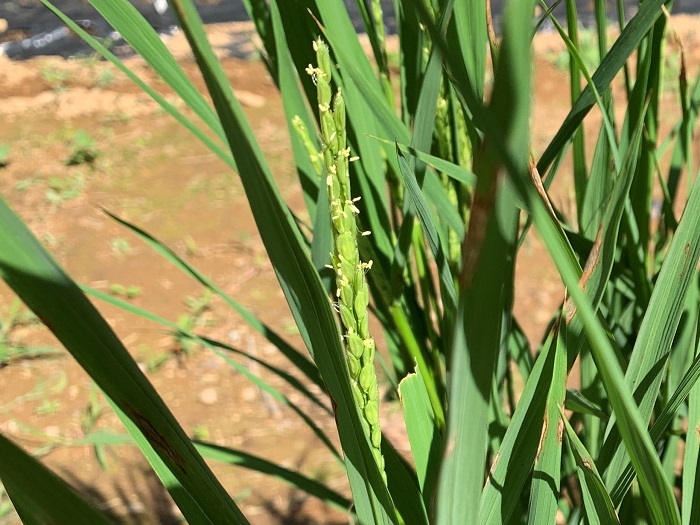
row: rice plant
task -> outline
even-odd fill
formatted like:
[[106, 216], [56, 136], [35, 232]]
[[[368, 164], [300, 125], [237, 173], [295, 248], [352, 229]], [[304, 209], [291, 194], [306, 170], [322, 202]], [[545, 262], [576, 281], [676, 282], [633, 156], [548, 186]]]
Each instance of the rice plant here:
[[[352, 495], [348, 519], [362, 524], [633, 523], [694, 523], [700, 516], [695, 490], [700, 417], [697, 266], [700, 253], [700, 196], [691, 149], [700, 98], [700, 81], [688, 79], [683, 65], [678, 78], [681, 116], [669, 136], [660, 136], [660, 106], [667, 21], [662, 0], [645, 0], [630, 20], [621, 17], [619, 37], [608, 46], [605, 1], [594, 1], [600, 65], [591, 72], [581, 58], [574, 1], [567, 0], [567, 29], [551, 18], [569, 52], [570, 111], [541, 155], [533, 151], [531, 127], [532, 37], [541, 20], [534, 18], [535, 1], [507, 1], [499, 33], [494, 32], [487, 1], [395, 0], [399, 71], [389, 67], [381, 3], [357, 2], [371, 50], [366, 54], [342, 0], [244, 0], [261, 41], [265, 64], [280, 92], [309, 223], [304, 225], [282, 199], [269, 165], [213, 52], [191, 0], [170, 0], [170, 7], [189, 42], [213, 104], [196, 90], [152, 29], [127, 0], [90, 0], [199, 119], [197, 123], [175, 108], [49, 2], [41, 2], [150, 95], [239, 175], [261, 236], [305, 346], [304, 352], [291, 346], [209, 279], [148, 233], [117, 217], [113, 218], [226, 303], [286, 356], [309, 384], [316, 384], [330, 398], [342, 451], [284, 395], [249, 372], [246, 377], [295, 411], [345, 466]], [[279, 477], [338, 508], [348, 505], [342, 495], [297, 473], [243, 453], [191, 441], [103, 319], [85, 298], [85, 293], [149, 318], [217, 353], [226, 344], [200, 337], [136, 306], [72, 281], [3, 201], [0, 205], [0, 274], [59, 339], [100, 388], [190, 523], [248, 523], [201, 456], [227, 458]], [[59, 479], [0, 434], [0, 478], [20, 515], [28, 522], [101, 523], [105, 519]], [[567, 291], [538, 348], [531, 348], [513, 312], [515, 260], [530, 228], [540, 235]], [[374, 366], [375, 340], [366, 329], [368, 308], [382, 327], [389, 393], [401, 400], [412, 457], [405, 461], [381, 433]], [[570, 217], [552, 204], [547, 190], [557, 176], [573, 187], [575, 205]], [[592, 111], [603, 117], [595, 145], [585, 144], [581, 122]], [[618, 121], [610, 85], [619, 74], [625, 85], [624, 119]], [[580, 390], [566, 388], [575, 361], [580, 363]], [[302, 384], [289, 385], [322, 405]], [[689, 187], [686, 203], [678, 202], [682, 182]], [[651, 195], [662, 195], [657, 219]], [[668, 169], [660, 162], [667, 152], [671, 158]], [[571, 149], [572, 168], [563, 167]]]

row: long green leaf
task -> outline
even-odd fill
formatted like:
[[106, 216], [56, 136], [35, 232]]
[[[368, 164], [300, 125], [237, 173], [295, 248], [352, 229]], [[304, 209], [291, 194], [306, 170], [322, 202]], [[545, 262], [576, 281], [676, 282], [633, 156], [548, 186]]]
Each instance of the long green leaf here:
[[44, 524], [67, 525], [83, 524], [106, 525], [110, 523], [109, 519], [89, 504], [68, 485], [38, 461], [0, 433], [0, 478], [17, 512], [26, 524]]
[[528, 523], [532, 525], [555, 522], [558, 506], [561, 473], [562, 437], [561, 420], [559, 409], [565, 399], [567, 372], [566, 329], [566, 323], [558, 321], [554, 340], [555, 350], [553, 373], [545, 410], [539, 448], [534, 467], [530, 492], [530, 503], [528, 511]]
[[158, 74], [202, 121], [224, 142], [224, 133], [220, 122], [211, 106], [204, 97], [189, 79], [154, 29], [130, 2], [121, 0], [89, 0], [101, 15], [117, 29], [126, 42], [138, 51], [151, 68]]
[[416, 210], [417, 214], [431, 250], [438, 267], [441, 283], [441, 289], [445, 294], [443, 298], [445, 310], [454, 310], [457, 302], [453, 281], [448, 262], [446, 240], [440, 237], [439, 233], [434, 224], [426, 201], [421, 191], [415, 175], [412, 171], [407, 160], [397, 146], [396, 150], [405, 186]]
[[[43, 4], [74, 32], [103, 57], [122, 71], [125, 75], [164, 109], [168, 113], [187, 129], [221, 159], [235, 170], [236, 166], [230, 153], [218, 143], [210, 138], [203, 130], [179, 111], [174, 105], [170, 103], [160, 94], [142, 80], [118, 58], [112, 53], [99, 41], [58, 9], [48, 0], [41, 0]], [[211, 109], [204, 111], [203, 115], [206, 119], [211, 117]], [[177, 87], [181, 81], [175, 80], [170, 83], [171, 87]], [[182, 92], [183, 100], [188, 100], [188, 92]], [[222, 131], [218, 136], [223, 137]]]
[[350, 509], [351, 505], [349, 500], [322, 483], [304, 475], [252, 454], [242, 451], [195, 440], [195, 447], [205, 458], [246, 468], [280, 480], [302, 491], [323, 501], [330, 506], [343, 511]]
[[140, 308], [128, 302], [87, 286], [82, 286], [84, 291], [96, 298], [146, 319], [170, 328], [174, 333], [187, 338], [204, 346], [219, 356], [228, 364], [259, 388], [277, 401], [293, 410], [310, 428], [337, 459], [341, 458], [334, 446], [326, 435], [314, 421], [296, 404], [269, 383], [230, 357], [227, 353], [236, 353], [241, 354], [257, 362], [275, 374], [318, 406], [326, 408], [319, 400], [292, 376], [270, 364], [220, 342], [201, 337], [153, 313]]
[[[575, 268], [570, 262], [566, 247], [549, 219], [549, 214], [540, 201], [531, 198], [530, 202], [535, 221], [569, 291], [581, 317], [590, 346], [604, 385], [614, 411], [618, 418], [618, 426], [640, 480], [640, 484], [654, 523], [663, 524], [680, 523], [680, 518], [672, 491], [664, 475], [657, 455], [631, 393], [624, 383], [624, 376], [608, 336], [598, 320], [594, 310], [577, 284], [577, 273]], [[522, 198], [529, 199], [526, 193]]]
[[[293, 121], [295, 117], [299, 117], [309, 130], [313, 129], [313, 119], [308, 110], [301, 90], [294, 65], [288, 50], [290, 46], [285, 32], [277, 2], [273, 0], [268, 7], [274, 33], [275, 55], [278, 72], [277, 79], [292, 145], [292, 149], [301, 185], [311, 220], [313, 223], [317, 212], [316, 205], [319, 186], [319, 179], [313, 168], [307, 151], [294, 129]], [[331, 251], [330, 232], [324, 244], [326, 255]], [[318, 148], [314, 134], [309, 137]], [[314, 233], [314, 239], [318, 244], [317, 232], [315, 228]]]
[[430, 507], [431, 498], [437, 477], [438, 466], [440, 458], [440, 452], [443, 448], [443, 443], [436, 424], [424, 383], [420, 377], [420, 372], [417, 368], [414, 374], [410, 374], [403, 379], [399, 385], [399, 391], [408, 437], [425, 506]]
[[[687, 421], [688, 431], [686, 435], [683, 463], [682, 485], [683, 495], [681, 510], [683, 525], [700, 522], [700, 500], [697, 496], [700, 492], [700, 444], [700, 435], [698, 431], [700, 427], [700, 383], [696, 382], [690, 391], [688, 402], [688, 417]], [[694, 357], [696, 361], [700, 360], [700, 322], [696, 316], [695, 325]], [[700, 304], [697, 300], [695, 304], [696, 308]]]
[[[553, 364], [553, 345], [545, 342], [544, 348], [531, 373], [504, 439], [498, 458], [493, 466], [481, 499], [481, 523], [497, 524], [509, 519], [535, 457], [538, 443], [537, 432], [530, 429], [534, 421], [539, 421], [543, 416], [549, 384], [546, 378], [551, 377]], [[597, 307], [603, 295], [613, 264], [620, 223], [625, 201], [634, 172], [636, 157], [634, 148], [629, 148], [621, 174], [608, 198], [594, 245], [589, 250], [585, 274], [581, 269], [561, 226], [548, 209], [543, 207], [545, 213], [540, 220], [546, 221], [549, 229], [556, 233], [556, 239], [549, 239], [561, 247], [563, 255], [585, 287], [586, 295], [593, 306]], [[576, 357], [578, 346], [587, 343], [582, 336], [583, 327], [577, 315], [572, 317], [568, 331], [569, 341], [573, 342], [568, 360], [571, 367]], [[635, 134], [635, 143], [639, 144], [643, 128], [640, 121]], [[544, 206], [538, 194], [534, 199], [538, 207]]]
[[[676, 389], [652, 426], [649, 433], [653, 442], [659, 442], [673, 421], [679, 408], [700, 379], [700, 356], [696, 356], [693, 362]], [[622, 502], [623, 498], [633, 481], [635, 476], [632, 467], [628, 464], [625, 470], [618, 480], [616, 484], [610, 492], [612, 500], [616, 506]]]
[[499, 172], [504, 166], [496, 144], [505, 138], [513, 159], [513, 178], [527, 174], [530, 97], [521, 87], [530, 83], [530, 62], [529, 31], [520, 21], [527, 20], [534, 6], [533, 2], [508, 2], [506, 7], [504, 34], [489, 112], [495, 127], [502, 135], [485, 134], [484, 147], [473, 163], [477, 179], [468, 232], [463, 247], [463, 265], [460, 277], [460, 298], [448, 369], [451, 375], [448, 399], [448, 425], [443, 462], [440, 473], [436, 506], [437, 524], [461, 523], [467, 525], [479, 523], [479, 507], [463, 503], [478, 501], [484, 484], [483, 472], [488, 444], [489, 403], [496, 360], [501, 346], [502, 316], [511, 309], [510, 303], [519, 213], [513, 202], [511, 187], [499, 184]]
[[571, 452], [576, 460], [577, 472], [583, 494], [584, 506], [588, 520], [591, 525], [607, 525], [618, 524], [619, 520], [609, 494], [606, 490], [604, 483], [598, 472], [594, 460], [576, 434], [560, 406], [560, 413], [565, 429]]

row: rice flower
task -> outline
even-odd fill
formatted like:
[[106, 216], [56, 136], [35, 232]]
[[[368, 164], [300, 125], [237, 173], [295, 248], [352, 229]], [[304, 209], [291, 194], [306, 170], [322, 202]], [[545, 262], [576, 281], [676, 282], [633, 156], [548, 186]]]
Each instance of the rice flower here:
[[344, 339], [352, 389], [361, 414], [363, 427], [370, 442], [377, 465], [385, 480], [384, 459], [381, 453], [381, 433], [378, 414], [379, 404], [379, 393], [374, 365], [375, 343], [369, 331], [369, 291], [365, 275], [372, 265], [371, 261], [365, 263], [360, 260], [357, 240], [358, 232], [356, 217], [359, 211], [351, 194], [349, 171], [350, 150], [347, 146], [345, 102], [340, 89], [333, 97], [331, 87], [332, 70], [329, 50], [326, 44], [320, 39], [314, 42], [318, 67], [309, 66], [306, 70], [314, 79], [316, 86], [322, 138], [322, 156], [325, 163], [334, 246], [334, 250], [331, 254], [332, 267], [336, 275], [337, 297], [337, 307], [344, 330]]

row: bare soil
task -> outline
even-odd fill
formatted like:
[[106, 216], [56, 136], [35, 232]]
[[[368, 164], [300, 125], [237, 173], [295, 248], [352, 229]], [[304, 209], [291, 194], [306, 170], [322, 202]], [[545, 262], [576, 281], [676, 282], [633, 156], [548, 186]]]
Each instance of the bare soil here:
[[[203, 298], [203, 289], [102, 213], [101, 206], [149, 231], [214, 280], [221, 287], [302, 349], [302, 344], [259, 237], [237, 176], [109, 64], [89, 59], [66, 61], [50, 57], [15, 63], [0, 57], [0, 144], [11, 144], [7, 167], [1, 168], [3, 196], [76, 280], [107, 292], [134, 286], [132, 303], [173, 321], [186, 314], [196, 321], [198, 331], [290, 369], [282, 357], [217, 298], [199, 313], [186, 298]], [[134, 446], [105, 447], [106, 466], [99, 463], [95, 448], [79, 442], [94, 430], [124, 431], [85, 373], [64, 352], [58, 357], [16, 360], [0, 370], [0, 430], [31, 451], [95, 502], [127, 523], [176, 523], [180, 514]], [[108, 305], [96, 303], [188, 433], [219, 444], [247, 451], [299, 470], [349, 495], [345, 473], [300, 420], [209, 351], [199, 348], [184, 352], [179, 342], [159, 327]], [[248, 38], [235, 23], [210, 26], [209, 30], [230, 80], [242, 102], [288, 204], [301, 212], [304, 202], [294, 174], [280, 98], [261, 61], [230, 58], [232, 46], [248, 45]], [[258, 473], [215, 463], [211, 466], [253, 524], [346, 523], [343, 514]], [[516, 278], [516, 315], [536, 351], [549, 319], [562, 300], [563, 288], [536, 232], [531, 233], [519, 256]], [[570, 108], [566, 74], [553, 63], [563, 47], [554, 35], [537, 36], [532, 148], [541, 153]], [[672, 23], [682, 43], [691, 80], [700, 67], [700, 35], [697, 17], [674, 17]], [[60, 346], [40, 325], [17, 323], [8, 334], [15, 344]], [[99, 155], [94, 164], [64, 165], [76, 148], [72, 145], [77, 130], [83, 130], [93, 139]], [[571, 172], [566, 165], [551, 190], [553, 202], [564, 212], [573, 210]], [[383, 424], [399, 450], [409, 452], [398, 407], [384, 407]], [[168, 42], [187, 74], [203, 89], [201, 80], [180, 36]], [[292, 396], [337, 443], [333, 418]], [[664, 131], [672, 125], [679, 113], [677, 96], [670, 91], [663, 96]], [[168, 90], [138, 58], [127, 61], [135, 71], [165, 95]], [[0, 315], [5, 323], [15, 297], [3, 286], [0, 290]], [[278, 388], [281, 382], [253, 362], [233, 357]], [[591, 150], [600, 118], [595, 110], [586, 121], [587, 141]], [[100, 415], [91, 427], [85, 424], [93, 395]], [[617, 84], [614, 97], [622, 103], [622, 92]]]

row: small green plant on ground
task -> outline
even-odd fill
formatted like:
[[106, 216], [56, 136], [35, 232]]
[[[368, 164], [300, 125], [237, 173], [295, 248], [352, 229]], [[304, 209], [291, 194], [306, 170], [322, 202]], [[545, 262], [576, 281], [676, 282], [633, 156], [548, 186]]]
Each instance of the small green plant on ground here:
[[[189, 311], [175, 323], [112, 295], [76, 283], [51, 259], [20, 219], [0, 200], [0, 275], [53, 332], [98, 385], [190, 523], [248, 523], [238, 504], [205, 462], [205, 457], [267, 473], [315, 496], [361, 524], [428, 525], [579, 522], [672, 525], [700, 521], [698, 478], [700, 438], [693, 430], [700, 425], [700, 185], [692, 143], [700, 102], [700, 77], [681, 81], [679, 118], [667, 137], [660, 132], [669, 113], [661, 103], [666, 19], [663, 0], [645, 0], [609, 47], [604, 2], [596, 2], [595, 45], [581, 44], [574, 0], [566, 0], [567, 27], [549, 18], [569, 51], [570, 110], [542, 152], [533, 154], [531, 75], [535, 0], [506, 0], [501, 35], [495, 36], [485, 2], [396, 1], [400, 74], [389, 69], [381, 1], [357, 2], [372, 53], [367, 57], [342, 0], [244, 1], [258, 33], [268, 72], [280, 91], [304, 210], [291, 210], [283, 198], [272, 169], [211, 47], [192, 0], [170, 0], [172, 11], [189, 42], [209, 95], [194, 86], [148, 24], [127, 0], [90, 0], [197, 116], [196, 124], [48, 2], [41, 2], [144, 89], [240, 177], [261, 238], [305, 347], [301, 352], [178, 254], [135, 224], [107, 214], [236, 312], [286, 358], [293, 372], [228, 343], [198, 336], [210, 298], [192, 300]], [[213, 352], [300, 419], [346, 473], [351, 496], [251, 453], [191, 439], [84, 293], [150, 319], [184, 340]], [[48, 516], [63, 523], [103, 523], [107, 520], [41, 464], [0, 433], [0, 476], [18, 510], [37, 522]], [[532, 227], [555, 264], [565, 293], [537, 347], [532, 348], [513, 306], [516, 261]], [[371, 310], [384, 337], [388, 397], [399, 398], [411, 452], [406, 462], [380, 426], [374, 339], [368, 329]], [[573, 195], [571, 209], [557, 209], [548, 196], [551, 183], [564, 178]], [[332, 437], [297, 402], [300, 397], [337, 425]], [[591, 110], [603, 118], [591, 144], [581, 125]], [[275, 382], [247, 369], [231, 356], [246, 356], [275, 376]], [[592, 77], [582, 56], [594, 46], [601, 60]], [[621, 72], [622, 96], [613, 97], [611, 83]], [[660, 211], [651, 198], [657, 189], [662, 198]], [[670, 152], [669, 167], [659, 166], [664, 152]], [[566, 390], [571, 375], [582, 387]], [[681, 183], [690, 189], [682, 202]]]
[[97, 423], [105, 413], [105, 408], [103, 402], [101, 402], [98, 388], [93, 384], [90, 389], [88, 403], [80, 417], [80, 426], [86, 441], [92, 445], [95, 456], [103, 470], [108, 470], [107, 450], [109, 445], [100, 439], [90, 439], [90, 436], [94, 436], [98, 432]]
[[176, 325], [178, 332], [174, 335], [175, 341], [174, 355], [178, 356], [182, 355], [187, 356], [191, 355], [194, 350], [200, 346], [198, 342], [189, 335], [196, 329], [209, 327], [215, 325], [215, 319], [206, 314], [210, 312], [213, 295], [209, 289], [205, 289], [200, 297], [190, 296], [186, 296], [184, 300], [187, 307], [188, 311], [179, 316]]
[[0, 369], [15, 361], [26, 359], [32, 359], [60, 355], [64, 354], [59, 349], [48, 346], [26, 344], [21, 338], [16, 337], [17, 331], [23, 328], [40, 325], [40, 322], [34, 313], [23, 309], [20, 300], [15, 298], [12, 302], [6, 315], [0, 317]]
[[60, 206], [65, 202], [75, 199], [80, 195], [84, 188], [85, 184], [85, 178], [82, 173], [78, 173], [62, 177], [55, 176], [49, 177], [48, 184], [49, 188], [46, 192], [46, 200], [51, 204], [55, 206]]
[[66, 161], [66, 165], [70, 166], [87, 164], [93, 166], [100, 154], [94, 139], [92, 137], [86, 130], [78, 130], [73, 137], [70, 147], [70, 154]]
[[60, 401], [54, 400], [44, 399], [39, 406], [35, 409], [34, 413], [37, 415], [49, 415], [57, 413], [61, 407]]
[[41, 76], [51, 87], [54, 91], [59, 92], [65, 91], [67, 88], [71, 78], [70, 72], [54, 65], [49, 65], [41, 69]]
[[142, 294], [142, 290], [140, 286], [136, 285], [125, 285], [118, 283], [110, 283], [109, 290], [112, 295], [125, 298], [126, 299], [133, 299], [138, 297]]
[[146, 369], [151, 373], [156, 371], [171, 359], [182, 359], [190, 356], [203, 345], [194, 332], [202, 328], [214, 326], [216, 321], [210, 314], [213, 295], [209, 289], [205, 289], [200, 297], [186, 296], [184, 300], [188, 311], [179, 315], [176, 322], [170, 327], [173, 334], [173, 344], [169, 351], [164, 353], [156, 353], [148, 352], [146, 363]]
[[116, 82], [116, 76], [115, 72], [111, 69], [100, 69], [97, 75], [97, 79], [96, 84], [98, 88], [105, 89], [110, 87]]
[[128, 255], [132, 250], [130, 243], [125, 239], [121, 237], [117, 237], [112, 239], [110, 243], [111, 249], [113, 254], [118, 255]]
[[201, 254], [200, 249], [191, 235], [187, 235], [184, 240], [187, 253], [190, 256], [197, 256]]
[[24, 192], [32, 186], [37, 182], [37, 177], [28, 177], [19, 181], [15, 184], [15, 188], [17, 191]]
[[0, 143], [0, 168], [6, 167], [9, 163], [10, 154], [11, 146], [10, 144], [6, 144]]
[[210, 439], [211, 435], [210, 431], [206, 425], [196, 425], [192, 431], [192, 435], [193, 439], [202, 441], [206, 441]]

